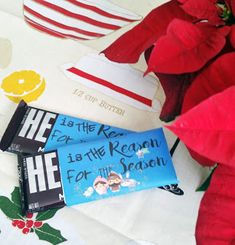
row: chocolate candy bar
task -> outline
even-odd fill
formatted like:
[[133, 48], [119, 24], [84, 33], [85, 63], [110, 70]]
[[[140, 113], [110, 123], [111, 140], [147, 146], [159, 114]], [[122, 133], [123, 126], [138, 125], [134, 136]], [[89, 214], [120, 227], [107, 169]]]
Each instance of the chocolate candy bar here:
[[48, 206], [48, 196], [54, 194], [53, 202], [60, 202], [62, 199], [68, 206], [133, 192], [178, 182], [162, 129], [157, 129], [139, 133], [134, 133], [126, 135], [122, 137], [105, 140], [98, 140], [82, 144], [77, 144], [61, 147], [60, 146], [57, 150], [20, 158], [20, 164], [23, 168], [25, 188], [25, 201], [27, 205], [27, 210], [32, 212], [40, 210], [40, 206], [45, 206], [45, 199]]
[[[39, 193], [31, 194], [33, 195], [28, 195], [28, 174], [25, 161], [23, 161], [23, 155], [19, 154], [18, 155], [18, 164], [19, 180], [20, 186], [21, 204], [22, 212], [23, 214], [27, 213], [43, 211], [47, 210], [51, 208], [59, 208], [65, 206], [65, 204], [63, 198], [61, 198], [63, 193], [62, 188], [51, 188]], [[60, 172], [58, 171], [59, 172], [55, 172], [53, 178], [60, 181]], [[43, 179], [46, 177], [42, 176], [42, 175], [38, 175], [37, 183]], [[54, 169], [58, 167], [58, 163], [54, 160], [53, 163]], [[42, 168], [42, 172], [44, 172], [43, 166], [37, 165], [38, 169], [38, 172], [40, 172], [40, 168]], [[48, 178], [47, 174], [46, 178]]]
[[86, 142], [99, 139], [108, 139], [118, 137], [131, 132], [131, 131], [109, 126], [95, 122], [73, 117], [28, 106], [24, 101], [21, 101], [16, 110], [1, 140], [0, 149], [4, 151], [6, 150], [15, 153], [20, 153], [29, 154], [46, 151], [54, 150], [63, 145]]

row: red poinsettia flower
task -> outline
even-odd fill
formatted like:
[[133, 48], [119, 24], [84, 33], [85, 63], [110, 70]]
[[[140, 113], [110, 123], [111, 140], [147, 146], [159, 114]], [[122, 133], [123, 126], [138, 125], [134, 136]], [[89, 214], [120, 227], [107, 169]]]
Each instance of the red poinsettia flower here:
[[190, 150], [191, 155], [201, 164], [205, 166], [211, 166], [218, 162], [218, 166], [214, 172], [210, 186], [201, 202], [196, 229], [196, 239], [198, 245], [235, 245], [234, 215], [235, 211], [235, 190], [234, 186], [235, 168], [234, 162], [235, 158], [235, 135], [235, 119], [234, 115], [235, 95], [235, 73], [234, 69], [235, 59], [235, 0], [172, 0], [154, 10], [139, 24], [130, 31], [123, 35], [104, 51], [105, 55], [110, 59], [117, 62], [132, 63], [137, 61], [143, 51], [148, 64], [147, 72], [153, 71], [161, 82], [166, 98], [160, 117], [162, 120], [169, 121], [174, 119], [176, 115], [183, 114], [174, 124], [169, 127], [186, 145]]
[[137, 61], [142, 52], [149, 52], [149, 47], [153, 47], [147, 59], [148, 65], [146, 73], [151, 71], [155, 73], [160, 81], [166, 96], [166, 100], [161, 112], [160, 119], [167, 121], [173, 120], [175, 116], [181, 113], [181, 108], [184, 96], [187, 90], [193, 83], [193, 78], [200, 73], [216, 58], [225, 53], [233, 51], [235, 47], [235, 0], [173, 0], [155, 9], [147, 15], [145, 19], [131, 30], [123, 35], [107, 48], [103, 52], [110, 60], [123, 63], [133, 63]]
[[170, 22], [175, 18], [192, 21], [194, 18], [184, 12], [180, 6], [177, 0], [172, 0], [151, 11], [142, 21], [131, 30], [126, 33], [119, 38], [106, 49], [103, 52], [108, 59], [121, 63], [133, 63], [137, 62], [140, 56], [143, 52], [154, 44], [160, 37], [166, 33], [166, 29]]
[[[196, 106], [198, 104], [212, 96], [232, 86], [235, 86], [234, 66], [235, 62], [235, 52], [231, 52], [226, 54], [225, 54], [216, 59], [213, 63], [201, 72], [196, 78], [193, 83], [187, 91], [183, 100], [182, 113], [184, 113]], [[216, 163], [213, 161], [211, 161], [203, 157], [189, 149], [191, 156], [200, 163], [208, 165], [213, 165]]]
[[220, 5], [219, 1], [213, 0], [196, 0], [198, 1], [192, 0], [187, 0], [183, 1], [178, 1], [183, 4], [182, 7], [184, 11], [193, 16], [197, 17], [197, 19], [206, 20], [212, 24], [217, 25], [223, 25], [225, 21], [221, 18], [224, 13], [224, 9], [226, 8], [226, 4], [225, 2]]
[[[235, 114], [233, 113], [235, 109], [235, 85], [210, 97], [188, 111], [178, 118], [171, 126], [166, 126], [173, 132], [190, 148], [194, 150], [197, 154], [201, 155], [214, 162], [218, 162], [218, 166], [214, 172], [209, 187], [204, 196], [201, 202], [199, 212], [196, 228], [196, 239], [198, 245], [235, 245], [235, 228], [234, 224], [235, 216], [235, 153]], [[202, 91], [201, 98], [206, 94], [214, 91], [214, 88], [210, 87], [210, 83], [205, 82]], [[221, 87], [217, 80], [215, 86]], [[235, 53], [233, 57], [235, 58]]]
[[[179, 2], [183, 3], [182, 6], [183, 10], [187, 13], [195, 17], [199, 20], [205, 20], [209, 22], [211, 24], [217, 26], [226, 25], [230, 25], [232, 29], [235, 29], [235, 26], [232, 25], [235, 24], [234, 18], [235, 12], [235, 1], [233, 0], [221, 0], [223, 1], [215, 0], [189, 0], [181, 1], [179, 0]], [[231, 44], [234, 46], [234, 39], [233, 41], [230, 37]]]

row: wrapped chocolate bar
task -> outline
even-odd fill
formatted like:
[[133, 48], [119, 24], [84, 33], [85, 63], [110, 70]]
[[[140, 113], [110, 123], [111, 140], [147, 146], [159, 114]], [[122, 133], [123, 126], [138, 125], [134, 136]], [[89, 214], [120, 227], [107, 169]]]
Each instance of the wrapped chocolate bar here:
[[25, 200], [26, 210], [32, 212], [40, 210], [40, 206], [45, 206], [45, 198], [48, 206], [48, 197], [49, 192], [54, 194], [53, 202], [59, 203], [63, 200], [68, 206], [133, 192], [178, 182], [162, 129], [157, 129], [139, 133], [128, 134], [122, 137], [105, 140], [97, 140], [82, 144], [77, 144], [61, 147], [54, 151], [47, 152], [29, 156], [22, 157], [19, 161], [19, 165], [22, 166], [23, 174], [23, 182], [25, 186], [23, 195]]
[[[18, 168], [20, 188], [21, 202], [22, 213], [30, 213], [33, 211], [43, 211], [47, 210], [51, 208], [59, 208], [65, 206], [62, 193], [64, 192], [61, 187], [54, 188], [50, 185], [48, 188], [41, 192], [35, 193], [28, 195], [28, 188], [29, 190], [28, 181], [28, 175], [26, 163], [23, 159], [24, 159], [23, 155], [18, 154]], [[38, 174], [37, 184], [45, 180], [44, 174], [46, 174], [45, 170], [41, 164], [37, 164], [37, 169], [38, 173], [43, 173], [43, 174]], [[56, 181], [60, 181], [60, 172], [55, 170], [53, 174], [53, 178]], [[55, 160], [53, 160], [53, 170], [58, 169], [58, 162]], [[50, 181], [50, 174], [46, 175], [46, 179]], [[47, 165], [45, 168], [49, 171], [50, 168]], [[47, 186], [48, 184], [50, 182], [47, 182]]]
[[16, 110], [1, 140], [0, 149], [4, 151], [6, 150], [11, 152], [29, 154], [57, 149], [58, 147], [69, 144], [80, 143], [86, 142], [99, 139], [108, 139], [121, 136], [131, 132], [131, 131], [109, 126], [95, 122], [73, 117], [28, 106], [24, 101], [21, 101]]

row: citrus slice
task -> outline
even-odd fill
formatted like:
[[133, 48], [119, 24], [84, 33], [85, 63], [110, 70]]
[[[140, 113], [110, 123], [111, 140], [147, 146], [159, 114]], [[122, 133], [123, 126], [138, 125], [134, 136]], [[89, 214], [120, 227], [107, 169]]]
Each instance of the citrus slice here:
[[45, 79], [40, 76], [39, 74], [32, 70], [24, 70], [20, 71], [17, 71], [12, 73], [8, 76], [4, 78], [1, 85], [1, 89], [3, 90], [5, 95], [11, 100], [16, 103], [19, 103], [22, 99], [27, 103], [38, 99], [38, 98], [44, 91], [46, 86]]

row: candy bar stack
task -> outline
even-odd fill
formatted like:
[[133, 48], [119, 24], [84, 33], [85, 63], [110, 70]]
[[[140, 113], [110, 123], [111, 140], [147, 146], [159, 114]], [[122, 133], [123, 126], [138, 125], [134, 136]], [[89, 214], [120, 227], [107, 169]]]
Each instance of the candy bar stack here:
[[0, 149], [17, 154], [22, 204], [23, 212], [36, 212], [65, 205], [73, 205], [151, 188], [178, 183], [171, 158], [163, 132], [161, 128], [138, 133], [102, 124], [28, 106], [25, 102], [21, 100], [1, 140]]

